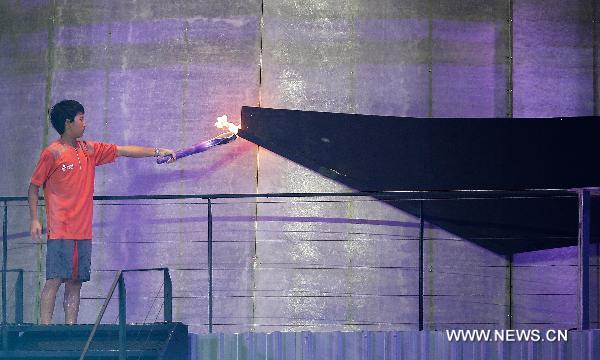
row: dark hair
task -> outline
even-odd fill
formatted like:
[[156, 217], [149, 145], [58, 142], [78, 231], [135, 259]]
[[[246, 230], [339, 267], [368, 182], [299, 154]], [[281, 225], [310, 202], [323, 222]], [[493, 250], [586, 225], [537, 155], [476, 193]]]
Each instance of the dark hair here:
[[84, 107], [78, 102], [74, 100], [62, 100], [53, 106], [50, 112], [50, 118], [52, 125], [57, 132], [61, 135], [65, 132], [65, 125], [66, 121], [73, 122], [75, 117], [78, 113], [84, 113]]

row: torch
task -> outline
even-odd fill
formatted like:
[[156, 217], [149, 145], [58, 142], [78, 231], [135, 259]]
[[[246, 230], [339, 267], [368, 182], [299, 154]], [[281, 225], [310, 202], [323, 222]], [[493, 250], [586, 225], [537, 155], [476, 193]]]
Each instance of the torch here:
[[[226, 114], [217, 118], [215, 125], [218, 128], [227, 128], [228, 131], [218, 136], [203, 142], [193, 145], [193, 146], [176, 151], [176, 159], [183, 158], [195, 154], [203, 152], [215, 146], [222, 145], [231, 142], [237, 138], [237, 133], [241, 126], [228, 122]], [[157, 157], [157, 163], [160, 164], [167, 162], [171, 157], [169, 156]]]

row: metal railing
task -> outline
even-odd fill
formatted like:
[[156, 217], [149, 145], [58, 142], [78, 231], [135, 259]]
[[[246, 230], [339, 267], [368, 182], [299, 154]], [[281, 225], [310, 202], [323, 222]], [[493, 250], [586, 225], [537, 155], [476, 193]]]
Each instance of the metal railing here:
[[[213, 333], [213, 227], [212, 208], [216, 199], [257, 199], [282, 198], [357, 197], [372, 197], [384, 201], [416, 201], [420, 207], [419, 246], [419, 263], [418, 267], [419, 275], [419, 329], [423, 329], [424, 318], [423, 313], [423, 275], [424, 269], [423, 259], [424, 221], [423, 206], [424, 202], [434, 200], [465, 200], [488, 199], [524, 198], [531, 199], [536, 198], [565, 197], [577, 199], [579, 194], [589, 194], [589, 190], [566, 189], [533, 189], [531, 190], [463, 190], [441, 191], [380, 191], [317, 193], [278, 193], [218, 194], [186, 195], [141, 195], [119, 196], [95, 196], [93, 200], [104, 201], [159, 200], [206, 200], [203, 204], [207, 206], [207, 230], [208, 292], [208, 332]], [[3, 237], [3, 269], [6, 269], [7, 257], [7, 206], [9, 202], [27, 201], [27, 197], [0, 197], [0, 201], [4, 206]], [[588, 228], [580, 229], [579, 236], [582, 243], [589, 243], [589, 221], [586, 221]], [[585, 306], [584, 299], [580, 299], [580, 304], [583, 308], [580, 319], [589, 319], [589, 306]], [[581, 203], [580, 195], [580, 214], [589, 214], [589, 202]], [[508, 305], [508, 318], [512, 327], [512, 300]], [[580, 277], [589, 272], [589, 262], [582, 262], [588, 266], [580, 270]], [[3, 272], [2, 285], [2, 294], [6, 293], [6, 285], [5, 272]], [[585, 253], [580, 253], [578, 257], [589, 257], [589, 253], [584, 246]], [[2, 305], [5, 313], [6, 302], [3, 294]], [[585, 328], [586, 324], [584, 320], [580, 327]], [[117, 281], [113, 286], [119, 285]]]
[[106, 310], [117, 286], [119, 290], [118, 300], [119, 304], [118, 312], [119, 336], [119, 359], [123, 360], [127, 359], [126, 350], [126, 289], [124, 275], [125, 272], [163, 271], [163, 281], [164, 287], [163, 294], [164, 308], [163, 313], [165, 322], [172, 322], [172, 283], [168, 268], [152, 268], [148, 269], [141, 269], [119, 270], [116, 275], [97, 317], [91, 332], [86, 342], [83, 350], [80, 356], [80, 360], [84, 359], [87, 353]]

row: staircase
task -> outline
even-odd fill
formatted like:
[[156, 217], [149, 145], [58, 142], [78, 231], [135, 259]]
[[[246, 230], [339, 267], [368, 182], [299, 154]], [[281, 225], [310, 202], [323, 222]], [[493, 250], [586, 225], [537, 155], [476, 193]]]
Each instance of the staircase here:
[[[186, 325], [176, 322], [165, 322], [149, 324], [131, 324], [126, 326], [125, 354], [121, 354], [119, 350], [119, 325], [105, 324], [99, 325], [85, 357], [87, 359], [171, 359], [184, 360], [188, 358], [188, 329]], [[92, 330], [93, 325], [39, 325], [24, 324], [20, 325], [0, 325], [0, 332], [2, 336], [2, 346], [0, 346], [0, 359], [79, 359], [88, 338]]]

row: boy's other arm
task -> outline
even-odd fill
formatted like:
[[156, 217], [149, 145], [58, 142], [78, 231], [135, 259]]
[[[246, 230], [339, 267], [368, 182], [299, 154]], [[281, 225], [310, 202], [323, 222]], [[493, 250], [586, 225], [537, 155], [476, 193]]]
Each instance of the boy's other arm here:
[[33, 239], [41, 239], [42, 227], [38, 217], [38, 210], [39, 190], [39, 186], [30, 183], [28, 191], [28, 199], [30, 214], [31, 221], [30, 228], [30, 233]]
[[132, 145], [126, 146], [117, 146], [117, 155], [120, 156], [130, 157], [137, 158], [146, 157], [171, 156], [171, 160], [168, 161], [168, 163], [172, 162], [176, 160], [176, 155], [174, 151], [170, 149], [145, 147]]

